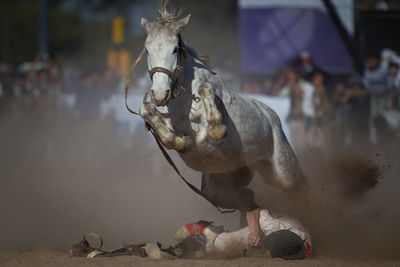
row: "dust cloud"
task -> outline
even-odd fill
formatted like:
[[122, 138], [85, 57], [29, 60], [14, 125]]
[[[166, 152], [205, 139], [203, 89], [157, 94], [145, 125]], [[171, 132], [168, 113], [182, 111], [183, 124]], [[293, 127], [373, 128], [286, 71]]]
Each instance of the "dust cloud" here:
[[400, 185], [398, 178], [400, 171], [399, 165], [395, 164], [399, 149], [398, 144], [393, 144], [391, 148], [381, 152], [380, 147], [367, 146], [360, 148], [351, 147], [343, 148], [333, 145], [328, 147], [323, 151], [311, 148], [300, 153], [300, 162], [310, 182], [312, 201], [308, 207], [294, 207], [287, 199], [283, 192], [275, 188], [267, 188], [257, 177], [251, 186], [263, 190], [263, 195], [259, 194], [259, 201], [276, 213], [297, 214], [310, 233], [313, 239], [314, 255], [318, 257], [331, 258], [343, 258], [355, 260], [396, 259], [400, 257], [398, 253], [400, 246], [400, 231], [398, 227], [400, 220], [400, 210], [398, 204], [398, 189]]
[[[159, 241], [165, 245], [174, 244], [173, 235], [182, 224], [203, 219], [224, 225], [226, 230], [235, 230], [239, 225], [239, 213], [221, 215], [213, 206], [191, 191], [177, 176], [164, 159], [151, 138], [140, 126], [132, 136], [125, 133], [111, 120], [78, 121], [61, 109], [40, 104], [40, 108], [20, 108], [3, 111], [0, 118], [0, 156], [1, 168], [0, 191], [0, 249], [20, 249], [44, 246], [67, 249], [81, 238], [81, 234], [89, 231], [101, 234], [105, 241], [105, 248], [118, 248], [123, 242], [131, 244], [151, 240]], [[395, 162], [400, 150], [396, 144], [386, 151], [380, 151], [376, 148], [367, 148], [363, 152], [351, 150], [341, 151], [330, 149], [302, 153], [300, 160], [315, 195], [315, 207], [311, 214], [307, 214], [308, 219], [306, 224], [313, 238], [316, 256], [335, 258], [340, 257], [356, 259], [399, 258], [400, 236], [398, 227], [400, 220], [398, 205], [399, 167]], [[291, 212], [284, 193], [276, 188], [266, 186], [256, 177], [252, 183], [258, 199], [268, 208], [276, 212]], [[171, 152], [179, 168], [195, 185], [200, 186], [200, 174], [190, 170]]]
[[[150, 135], [145, 133], [144, 127], [138, 127], [138, 133], [131, 136], [122, 131], [112, 120], [94, 121], [77, 121], [57, 109], [48, 106], [42, 109], [33, 108], [2, 112], [0, 120], [0, 160], [1, 164], [0, 195], [0, 249], [20, 249], [41, 246], [69, 249], [73, 243], [79, 241], [83, 232], [95, 232], [104, 236], [105, 248], [116, 249], [123, 242], [130, 244], [157, 239], [165, 245], [176, 243], [172, 240], [176, 230], [184, 224], [202, 219], [214, 221], [219, 224], [226, 225], [228, 229], [235, 229], [239, 222], [236, 214], [222, 216], [213, 207], [191, 191], [176, 175], [162, 156]], [[201, 175], [187, 169], [180, 161], [176, 160], [181, 171], [195, 184], [200, 186]]]

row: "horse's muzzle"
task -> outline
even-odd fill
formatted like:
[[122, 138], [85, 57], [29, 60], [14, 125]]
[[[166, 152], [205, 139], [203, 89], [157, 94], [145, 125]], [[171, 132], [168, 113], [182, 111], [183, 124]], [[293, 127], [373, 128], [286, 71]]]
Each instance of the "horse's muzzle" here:
[[168, 104], [171, 98], [171, 90], [166, 90], [161, 92], [157, 92], [153, 90], [151, 90], [151, 95], [154, 102], [157, 106], [164, 106]]

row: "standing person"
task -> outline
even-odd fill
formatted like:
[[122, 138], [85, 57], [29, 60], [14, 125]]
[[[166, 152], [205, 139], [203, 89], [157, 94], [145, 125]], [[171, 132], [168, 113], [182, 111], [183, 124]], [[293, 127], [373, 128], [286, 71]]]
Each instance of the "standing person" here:
[[388, 100], [388, 88], [387, 84], [388, 72], [388, 61], [384, 58], [380, 63], [377, 55], [370, 55], [366, 61], [366, 68], [364, 74], [364, 83], [368, 91], [371, 96], [370, 101], [371, 101], [370, 108], [370, 119], [371, 121], [377, 116], [381, 114], [387, 106]]
[[315, 90], [314, 100], [315, 112], [316, 123], [314, 128], [316, 136], [320, 139], [320, 144], [322, 145], [330, 140], [331, 128], [332, 110], [332, 106], [330, 101], [327, 95], [326, 89], [324, 81], [325, 77], [323, 73], [316, 71], [312, 76], [311, 81], [314, 86]]
[[302, 50], [294, 59], [289, 62], [289, 66], [298, 70], [299, 70], [299, 73], [303, 79], [305, 79], [309, 80], [314, 72], [318, 71], [320, 70], [309, 51], [305, 50]]
[[291, 110], [288, 119], [295, 150], [298, 152], [303, 152], [305, 148], [312, 144], [313, 140], [309, 134], [315, 116], [314, 103], [314, 97], [315, 89], [312, 84], [302, 79], [299, 72], [294, 69], [290, 69], [287, 74], [287, 84], [281, 89], [280, 96], [290, 96], [291, 102]]
[[285, 259], [303, 259], [312, 254], [312, 241], [309, 233], [298, 220], [290, 217], [278, 216], [274, 216], [266, 209], [257, 209], [259, 221], [258, 221], [263, 238], [258, 244], [249, 238], [250, 228], [246, 227], [233, 232], [223, 232], [223, 228], [210, 225], [210, 223], [203, 221], [196, 223], [191, 223], [181, 227], [175, 234], [175, 239], [181, 241], [189, 237], [198, 235], [205, 237], [205, 251], [210, 252], [225, 253], [242, 255], [247, 248], [257, 246], [262, 246], [269, 251], [272, 257], [279, 257]]

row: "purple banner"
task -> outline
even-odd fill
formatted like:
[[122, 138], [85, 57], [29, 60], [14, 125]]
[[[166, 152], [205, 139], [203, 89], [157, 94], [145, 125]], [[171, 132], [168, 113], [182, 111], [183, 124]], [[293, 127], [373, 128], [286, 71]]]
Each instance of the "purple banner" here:
[[351, 59], [329, 15], [319, 9], [313, 8], [277, 8], [241, 8], [240, 13], [241, 62], [241, 69], [243, 73], [250, 74], [272, 74], [282, 68], [287, 67], [289, 62], [295, 58], [302, 51], [307, 50], [319, 67], [326, 71], [333, 72], [343, 72], [351, 70]]

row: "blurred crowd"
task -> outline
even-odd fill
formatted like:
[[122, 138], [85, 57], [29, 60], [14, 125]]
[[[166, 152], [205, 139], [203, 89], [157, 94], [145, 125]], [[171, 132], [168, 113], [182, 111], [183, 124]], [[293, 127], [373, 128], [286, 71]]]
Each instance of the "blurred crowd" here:
[[[115, 94], [121, 95], [121, 78], [116, 75], [114, 71], [107, 68], [102, 68], [83, 71], [78, 69], [62, 66], [52, 59], [44, 60], [37, 58], [31, 62], [24, 63], [18, 66], [11, 66], [4, 61], [0, 61], [0, 141], [11, 140], [19, 140], [20, 144], [16, 144], [15, 149], [22, 145], [29, 151], [34, 151], [35, 157], [49, 161], [57, 160], [66, 153], [76, 153], [73, 158], [91, 162], [104, 156], [111, 153], [122, 153], [132, 146], [132, 138], [115, 120], [115, 110], [111, 107], [103, 112], [101, 112], [102, 103], [107, 102]], [[118, 105], [124, 110], [123, 101], [119, 101]]]
[[[273, 77], [265, 77], [259, 79], [243, 77], [240, 89], [238, 75], [232, 75], [233, 64], [229, 56], [225, 55], [215, 69], [224, 79], [231, 89], [249, 94], [263, 94], [290, 100], [290, 110], [287, 121], [295, 148], [299, 151], [331, 145], [353, 145], [378, 144], [400, 137], [400, 57], [393, 51], [384, 48], [379, 55], [369, 55], [365, 62], [365, 71], [361, 74], [333, 75], [321, 70], [307, 51], [302, 52], [298, 57], [290, 62], [287, 69], [281, 71]], [[111, 117], [118, 126], [131, 134], [137, 126], [130, 115], [124, 109], [122, 91], [124, 79], [117, 76], [114, 71], [106, 68], [83, 71], [71, 69], [62, 69], [53, 59], [39, 60], [39, 56], [32, 61], [13, 68], [4, 61], [0, 61], [0, 115], [6, 110], [14, 114], [39, 110], [44, 117], [56, 119], [67, 118], [74, 122], [88, 122]], [[139, 94], [151, 85], [145, 70], [138, 70], [133, 86]]]
[[365, 71], [360, 75], [356, 71], [348, 75], [335, 75], [327, 73], [318, 66], [308, 52], [304, 51], [288, 64], [288, 68], [280, 72], [273, 78], [267, 77], [257, 81], [253, 79], [244, 80], [242, 90], [243, 92], [253, 94], [264, 94], [272, 96], [290, 97], [290, 113], [287, 119], [291, 131], [294, 145], [298, 151], [313, 147], [319, 147], [323, 144], [342, 145], [355, 145], [378, 144], [399, 137], [400, 101], [400, 57], [394, 52], [388, 49], [383, 49], [379, 55], [371, 54], [365, 58]]
[[[99, 118], [99, 107], [100, 103], [108, 98], [116, 91], [119, 81], [113, 70], [107, 69], [99, 69], [87, 71], [83, 71], [71, 69], [61, 69], [59, 65], [51, 58], [42, 61], [38, 55], [32, 62], [27, 62], [17, 66], [11, 66], [4, 61], [0, 59], [0, 110], [7, 110], [14, 113], [43, 108], [53, 113], [56, 110], [66, 114], [76, 121], [81, 121], [95, 119]], [[55, 108], [53, 111], [51, 107]]]

